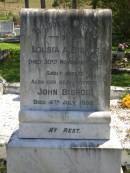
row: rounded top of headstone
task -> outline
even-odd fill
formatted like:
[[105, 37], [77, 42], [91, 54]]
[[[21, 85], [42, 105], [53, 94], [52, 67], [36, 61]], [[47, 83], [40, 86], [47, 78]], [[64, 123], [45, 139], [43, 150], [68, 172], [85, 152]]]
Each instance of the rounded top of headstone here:
[[98, 16], [102, 15], [107, 16], [105, 15], [111, 16], [112, 14], [112, 13], [111, 9], [41, 9], [35, 8], [37, 9], [32, 8], [26, 9], [28, 8], [23, 8], [21, 11], [21, 15], [34, 13], [37, 14], [46, 13], [50, 12], [48, 13], [58, 14], [56, 13], [62, 14], [66, 13], [71, 14], [82, 14], [91, 15], [89, 14], [100, 15]]

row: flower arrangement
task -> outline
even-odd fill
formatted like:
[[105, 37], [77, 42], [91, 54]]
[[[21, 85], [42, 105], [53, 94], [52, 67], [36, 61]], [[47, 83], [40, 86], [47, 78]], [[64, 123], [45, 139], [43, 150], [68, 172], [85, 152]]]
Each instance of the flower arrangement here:
[[122, 52], [126, 51], [127, 48], [128, 50], [128, 45], [125, 43], [119, 43], [118, 46], [118, 51], [124, 51]]
[[130, 94], [126, 94], [122, 99], [121, 102], [121, 106], [124, 108], [130, 108]]

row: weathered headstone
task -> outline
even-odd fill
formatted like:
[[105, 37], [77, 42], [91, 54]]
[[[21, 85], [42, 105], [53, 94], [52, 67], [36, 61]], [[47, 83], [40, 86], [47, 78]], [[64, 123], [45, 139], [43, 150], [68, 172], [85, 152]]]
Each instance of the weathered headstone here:
[[22, 15], [21, 32], [21, 94], [22, 98], [21, 109], [29, 109], [47, 111], [103, 111], [109, 109], [110, 82], [111, 42], [111, 18], [108, 10], [108, 16], [102, 15], [104, 12], [85, 11], [74, 13], [73, 11], [69, 12], [63, 11], [58, 13], [54, 10], [50, 10], [49, 12], [43, 13], [35, 10], [34, 13], [30, 13], [26, 12]]
[[114, 140], [106, 141], [110, 139], [110, 113], [109, 109], [110, 93], [111, 49], [111, 10], [49, 10], [27, 9], [22, 11], [21, 16], [21, 106], [19, 115], [20, 125], [19, 134], [13, 137], [8, 146], [8, 173], [37, 173], [45, 173], [49, 172], [64, 173], [73, 173], [77, 172], [88, 173], [120, 173], [121, 152], [118, 145], [112, 141]]
[[31, 11], [24, 10], [22, 14], [21, 33], [21, 92], [20, 133], [20, 137], [31, 138], [50, 138], [54, 136], [58, 138], [78, 138], [105, 139], [109, 139], [109, 133], [110, 113], [108, 112], [109, 106], [110, 85], [111, 51], [111, 12], [108, 10], [92, 11], [94, 10], [70, 11], [65, 11], [49, 10], [45, 12], [37, 10]]
[[13, 33], [14, 31], [14, 23], [11, 21], [0, 21], [0, 34]]

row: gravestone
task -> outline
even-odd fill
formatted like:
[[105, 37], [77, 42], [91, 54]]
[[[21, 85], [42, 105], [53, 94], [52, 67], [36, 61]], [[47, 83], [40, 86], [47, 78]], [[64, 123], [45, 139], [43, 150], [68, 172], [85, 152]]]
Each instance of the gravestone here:
[[[8, 173], [14, 173], [18, 172], [21, 173], [26, 172], [31, 173], [35, 172], [40, 173], [46, 172], [66, 173], [85, 172], [96, 173], [108, 173], [110, 172], [119, 173], [120, 169], [120, 146], [114, 141], [110, 139], [110, 117], [109, 104], [110, 100], [111, 58], [111, 10], [52, 10], [24, 9], [21, 13], [21, 70], [21, 105], [19, 115], [20, 126], [18, 134], [13, 136], [8, 145], [7, 151], [8, 153]], [[115, 160], [116, 165], [112, 165]]]
[[14, 33], [12, 32], [14, 32], [14, 23], [11, 21], [0, 21], [0, 34]]
[[111, 21], [110, 12], [106, 13], [97, 11], [95, 12], [90, 10], [77, 12], [73, 11], [64, 11], [48, 10], [45, 14], [41, 11], [35, 9], [33, 13], [30, 12], [28, 17], [28, 11], [24, 11], [22, 14], [21, 33], [21, 99], [20, 122], [20, 137], [25, 138], [50, 138], [54, 137], [58, 138], [91, 139], [109, 139], [110, 131], [109, 122], [110, 124], [110, 114], [109, 110], [110, 92], [111, 44]]

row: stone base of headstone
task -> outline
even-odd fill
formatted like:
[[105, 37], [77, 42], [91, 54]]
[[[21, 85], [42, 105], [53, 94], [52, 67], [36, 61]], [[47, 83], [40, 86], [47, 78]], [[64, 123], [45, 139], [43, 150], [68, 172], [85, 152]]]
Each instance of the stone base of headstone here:
[[77, 111], [35, 111], [28, 110], [24, 111], [20, 111], [20, 117], [19, 115], [20, 123], [19, 138], [42, 138], [73, 139], [110, 139], [110, 127], [111, 113], [108, 111], [89, 112]]
[[121, 163], [121, 153], [120, 146], [113, 141], [95, 140], [71, 140], [37, 139], [20, 139], [16, 137], [18, 136], [13, 136], [9, 143], [7, 147], [7, 154], [8, 156], [7, 161], [7, 165], [8, 173], [65, 173], [120, 173]]

